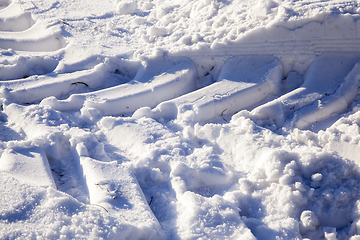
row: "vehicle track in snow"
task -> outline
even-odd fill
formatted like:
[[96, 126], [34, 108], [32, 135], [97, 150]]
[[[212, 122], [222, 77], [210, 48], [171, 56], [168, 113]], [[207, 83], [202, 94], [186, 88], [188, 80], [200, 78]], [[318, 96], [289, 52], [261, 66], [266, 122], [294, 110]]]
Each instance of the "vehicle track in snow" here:
[[[134, 174], [122, 164], [127, 159], [119, 154], [111, 154], [110, 147], [106, 140], [87, 130], [71, 128], [66, 124], [62, 115], [47, 107], [41, 108], [29, 108], [14, 104], [10, 104], [5, 110], [9, 122], [16, 122], [20, 119], [23, 124], [17, 125], [22, 129], [27, 140], [31, 139], [38, 143], [34, 145], [23, 145], [24, 142], [8, 143], [9, 148], [3, 152], [0, 158], [0, 171], [28, 184], [40, 187], [50, 187], [70, 196], [80, 203], [82, 207], [79, 211], [99, 211], [113, 218], [118, 218], [126, 228], [141, 228], [140, 234], [154, 239], [160, 237], [161, 229], [158, 221], [154, 216]], [[53, 116], [51, 121], [45, 120], [49, 114]], [[35, 115], [39, 116], [36, 120], [31, 116]]]
[[[137, 119], [145, 116], [161, 121], [172, 119], [185, 120], [189, 118], [196, 122], [205, 122], [217, 119], [228, 121], [229, 117], [239, 112], [257, 122], [281, 127], [287, 124], [293, 127], [306, 128], [335, 114], [346, 111], [358, 94], [360, 75], [360, 39], [359, 35], [360, 23], [346, 18], [338, 22], [312, 23], [301, 28], [293, 30], [277, 27], [255, 31], [235, 45], [213, 44], [212, 48], [205, 51], [179, 52], [145, 60], [141, 63], [132, 63], [114, 58], [104, 58], [89, 68], [61, 73], [54, 71], [59, 61], [50, 54], [65, 46], [61, 36], [60, 22], [34, 22], [30, 15], [12, 4], [1, 10], [6, 13], [0, 20], [0, 45], [2, 55], [7, 56], [0, 71], [0, 97], [10, 103], [40, 105], [44, 112], [39, 114], [55, 114], [55, 110], [62, 111], [79, 111], [88, 117], [89, 122], [94, 123], [103, 116], [132, 116]], [[30, 148], [22, 147], [3, 153], [4, 164], [0, 166], [1, 171], [11, 171], [15, 177], [23, 175], [30, 171], [38, 171], [42, 182], [38, 182], [35, 176], [29, 176], [32, 184], [52, 187], [68, 194], [84, 204], [102, 207], [116, 217], [128, 216], [127, 222], [138, 226], [142, 224], [151, 229], [160, 229], [159, 223], [151, 211], [135, 176], [127, 169], [109, 157], [104, 144], [97, 141], [96, 137], [81, 129], [76, 134], [68, 126], [63, 128], [47, 126], [40, 121], [20, 126], [27, 136], [36, 136], [35, 131], [46, 135], [48, 142]], [[5, 111], [10, 119], [23, 115], [23, 122], [27, 123], [25, 108], [17, 105], [9, 105]], [[289, 73], [296, 71], [303, 75], [303, 83], [296, 82], [293, 89], [287, 88], [284, 83], [292, 80]], [[209, 174], [205, 168], [202, 177], [226, 182], [230, 177], [226, 174]], [[116, 142], [116, 137], [125, 131], [122, 127], [107, 136], [120, 150], [123, 143]], [[354, 28], [354, 36], [345, 36], [336, 30], [340, 24], [345, 33]], [[62, 146], [73, 150], [68, 156], [58, 155]], [[311, 40], [307, 38], [314, 29], [319, 29]], [[36, 56], [22, 55], [21, 51], [32, 52]], [[143, 212], [142, 218], [132, 219], [138, 212]], [[26, 167], [20, 169], [13, 168], [20, 163]], [[138, 67], [136, 74], [132, 74], [134, 66]], [[43, 52], [49, 52], [48, 58]], [[35, 52], [42, 52], [38, 57]], [[2, 77], [1, 72], [8, 73]], [[68, 161], [61, 161], [66, 157]]]
[[31, 14], [22, 10], [17, 2], [11, 2], [8, 6], [0, 10], [0, 48], [5, 49], [12, 49], [22, 51], [38, 52], [55, 51], [64, 47], [64, 43], [61, 34], [60, 22], [48, 22], [40, 20], [34, 21], [31, 16]]
[[[85, 130], [61, 126], [61, 121], [55, 124], [43, 122], [48, 115], [57, 114], [55, 110], [65, 111], [78, 111], [92, 123], [96, 122], [103, 115], [112, 115], [133, 114], [133, 118], [150, 117], [162, 122], [167, 119], [185, 119], [191, 116], [192, 121], [203, 122], [210, 121], [215, 118], [224, 118], [223, 114], [235, 114], [239, 111], [256, 107], [247, 114], [252, 120], [270, 121], [281, 127], [290, 114], [296, 117], [290, 121], [296, 127], [307, 127], [318, 120], [324, 120], [333, 113], [345, 111], [356, 96], [360, 78], [359, 55], [351, 53], [340, 53], [328, 52], [317, 56], [308, 69], [303, 82], [298, 88], [280, 96], [284, 73], [282, 65], [277, 58], [269, 55], [236, 56], [227, 58], [218, 75], [218, 81], [196, 90], [197, 73], [195, 63], [188, 58], [180, 57], [151, 59], [142, 64], [133, 80], [127, 83], [85, 93], [77, 93], [64, 100], [59, 100], [54, 97], [70, 93], [69, 85], [79, 85], [84, 88], [96, 88], [101, 86], [105, 72], [112, 75], [115, 67], [110, 60], [91, 69], [64, 74], [37, 76], [38, 80], [28, 81], [30, 79], [0, 82], [12, 91], [7, 92], [7, 98], [18, 103], [25, 101], [41, 101], [40, 106], [34, 105], [34, 110], [14, 104], [6, 107], [5, 111], [10, 121], [19, 122], [18, 115], [23, 117], [21, 127], [25, 135], [50, 141], [39, 144], [29, 149], [21, 147], [3, 153], [3, 163], [0, 167], [1, 171], [10, 173], [15, 177], [23, 175], [30, 171], [41, 171], [42, 185], [53, 187], [72, 196], [87, 207], [97, 207], [120, 219], [135, 226], [145, 226], [160, 232], [159, 213], [154, 208], [155, 217], [147, 202], [152, 200], [146, 199], [136, 177], [116, 159], [110, 154], [104, 144], [114, 146], [120, 151], [128, 151], [127, 144], [133, 144], [122, 141], [121, 136], [134, 137], [134, 145], [139, 144], [140, 149], [147, 148], [152, 135], [136, 136], [136, 131], [126, 130], [131, 121], [117, 124], [111, 122], [122, 120], [106, 119], [99, 124], [100, 132], [106, 136], [104, 142], [99, 142], [95, 135]], [[192, 173], [199, 176], [199, 181], [210, 183], [228, 182], [232, 175], [228, 173], [221, 163], [211, 161], [203, 168]], [[173, 186], [178, 193], [167, 197], [175, 199], [177, 194], [182, 194], [181, 190], [182, 183], [173, 182]], [[169, 224], [180, 219], [164, 218], [162, 224]], [[141, 160], [141, 152], [125, 154]], [[169, 166], [158, 167], [154, 164], [153, 168], [166, 172]], [[180, 166], [178, 171], [180, 176], [189, 169]], [[153, 181], [163, 176], [154, 170]], [[71, 151], [66, 156], [58, 155], [66, 150], [60, 148], [67, 148]], [[33, 113], [39, 115], [37, 122], [30, 117]], [[132, 219], [138, 212], [142, 212], [141, 218]], [[154, 194], [154, 189], [145, 189], [148, 194]], [[201, 184], [199, 189], [189, 187], [190, 191], [201, 191]], [[35, 157], [28, 159], [20, 155], [31, 155]], [[34, 175], [32, 184], [39, 184]], [[23, 165], [22, 169], [16, 169], [17, 165]], [[165, 144], [164, 149], [173, 149]], [[316, 101], [321, 101], [321, 108]], [[328, 83], [324, 84], [324, 78]]]
[[[50, 105], [56, 109], [66, 111], [80, 110], [83, 106], [97, 109], [103, 115], [132, 115], [135, 111], [144, 107], [151, 107], [136, 112], [135, 117], [146, 116], [157, 118], [174, 118], [181, 117], [182, 113], [192, 109], [198, 117], [198, 121], [206, 121], [216, 116], [232, 114], [244, 109], [250, 110], [256, 106], [277, 97], [291, 90], [284, 88], [282, 81], [291, 72], [295, 71], [307, 76], [306, 71], [313, 62], [319, 62], [318, 58], [325, 55], [335, 59], [347, 54], [357, 56], [360, 52], [360, 20], [356, 21], [350, 16], [338, 17], [329, 16], [323, 23], [311, 22], [299, 28], [293, 29], [287, 29], [281, 26], [276, 26], [256, 29], [234, 44], [214, 43], [209, 50], [185, 51], [166, 54], [164, 56], [146, 60], [141, 64], [136, 74], [130, 82], [123, 84], [105, 84], [108, 78], [115, 77], [116, 72], [120, 78], [126, 71], [126, 67], [119, 71], [119, 67], [124, 63], [108, 58], [99, 63], [95, 67], [79, 71], [63, 73], [49, 73], [42, 76], [37, 75], [23, 80], [8, 80], [0, 82], [0, 87], [7, 89], [2, 95], [14, 102], [23, 103], [35, 103], [40, 102], [41, 105]], [[336, 93], [338, 99], [352, 95], [342, 103], [331, 103], [339, 106], [332, 111], [328, 106], [326, 110], [317, 111], [318, 117], [307, 117], [307, 123], [294, 124], [298, 127], [305, 127], [334, 113], [345, 110], [357, 94], [344, 92], [344, 86], [341, 93]], [[357, 84], [357, 68], [345, 79], [358, 61], [354, 60], [347, 63], [349, 67], [343, 75], [338, 77], [336, 87], [330, 92], [318, 93], [322, 96], [316, 100], [335, 93], [342, 83]], [[272, 69], [264, 70], [263, 75], [255, 75], [256, 69], [247, 71], [250, 65], [257, 61], [261, 61], [271, 55], [279, 68], [277, 74], [267, 72]], [[250, 82], [259, 87], [263, 83], [274, 90], [261, 95], [252, 93], [252, 100], [248, 101], [247, 93], [251, 87]], [[32, 33], [25, 30], [17, 35], [12, 35], [17, 41], [19, 46], [23, 46], [21, 36], [29, 37]], [[252, 80], [242, 79], [234, 74], [225, 73], [227, 68], [240, 70], [236, 73]], [[332, 67], [340, 67], [343, 62], [334, 60]], [[52, 38], [56, 37], [58, 33], [49, 35], [46, 31], [42, 30], [45, 36]], [[2, 32], [0, 38], [4, 40], [7, 33], [12, 34], [14, 32]], [[40, 38], [34, 41], [35, 45], [44, 41]], [[322, 73], [317, 73], [313, 78], [321, 78]], [[326, 62], [320, 71], [327, 71]], [[312, 104], [315, 99], [300, 107]], [[39, 27], [36, 23], [28, 29]], [[327, 80], [316, 79], [325, 84]], [[298, 101], [302, 101], [303, 96], [299, 96]], [[263, 82], [268, 77], [270, 81]], [[18, 17], [23, 16], [19, 12]], [[252, 59], [246, 56], [254, 56]], [[201, 81], [207, 82], [202, 85]], [[236, 90], [237, 86], [242, 86]], [[85, 93], [75, 93], [79, 91]], [[239, 102], [249, 102], [244, 104]]]
[[[77, 111], [83, 108], [94, 108], [102, 115], [132, 115], [137, 118], [145, 116], [157, 119], [164, 118], [168, 119], [181, 118], [186, 111], [193, 111], [196, 121], [207, 121], [217, 116], [233, 114], [242, 110], [249, 110], [274, 98], [279, 98], [278, 102], [284, 102], [284, 106], [288, 106], [286, 112], [293, 112], [298, 111], [318, 100], [324, 100], [323, 106], [309, 110], [307, 120], [302, 119], [303, 124], [293, 123], [298, 127], [303, 128], [320, 120], [324, 120], [332, 114], [346, 110], [357, 94], [359, 68], [357, 64], [360, 56], [356, 53], [344, 52], [339, 53], [331, 52], [324, 52], [314, 59], [304, 77], [304, 85], [292, 91], [295, 95], [288, 101], [286, 96], [291, 92], [281, 97], [280, 93], [284, 94], [284, 65], [275, 57], [268, 55], [238, 56], [228, 58], [219, 72], [213, 74], [218, 76], [216, 82], [197, 90], [198, 81], [196, 66], [190, 59], [181, 57], [159, 57], [143, 63], [136, 76], [128, 83], [106, 87], [105, 82], [110, 78], [116, 78], [115, 70], [116, 66], [110, 61], [98, 64], [95, 68], [71, 73], [59, 74], [52, 73], [41, 76], [33, 76], [27, 79], [1, 81], [0, 86], [7, 90], [0, 95], [5, 98], [18, 103], [33, 103], [40, 102], [40, 105], [49, 105], [58, 110], [65, 111]], [[268, 114], [261, 114], [257, 111], [260, 107], [253, 111], [254, 119], [268, 120], [273, 119], [279, 127], [284, 122], [289, 113], [284, 114], [283, 120], [277, 120]], [[329, 71], [338, 69], [345, 69], [339, 74], [328, 74]], [[83, 89], [84, 93], [71, 93]], [[286, 111], [274, 107], [271, 111], [281, 110]], [[332, 87], [319, 87], [328, 84]], [[317, 95], [309, 98], [310, 95]]]
[[[84, 107], [97, 109], [101, 115], [127, 115], [135, 113], [135, 117], [145, 116], [157, 118], [176, 118], [186, 111], [192, 109], [198, 116], [198, 121], [206, 121], [223, 114], [232, 114], [245, 109], [251, 110], [254, 106], [265, 103], [264, 99], [270, 96], [279, 97], [283, 89], [284, 69], [289, 68], [274, 57], [270, 57], [276, 62], [277, 70], [264, 67], [270, 55], [254, 55], [250, 57], [244, 56], [226, 57], [220, 60], [227, 62], [211, 77], [218, 75], [217, 80], [210, 85], [197, 89], [199, 71], [196, 70], [196, 65], [189, 59], [181, 57], [166, 58], [162, 57], [151, 59], [143, 63], [134, 79], [127, 83], [108, 87], [104, 83], [110, 78], [116, 78], [116, 65], [109, 60], [99, 64], [95, 68], [71, 73], [58, 74], [52, 73], [41, 76], [36, 75], [26, 79], [1, 81], [0, 86], [7, 90], [1, 96], [18, 103], [34, 103], [38, 102], [42, 105], [50, 105], [57, 110], [68, 111], [77, 111]], [[358, 53], [343, 52], [339, 53], [331, 52], [324, 52], [315, 58], [310, 65], [316, 65], [310, 73], [306, 73], [305, 77], [313, 79], [307, 85], [307, 94], [318, 91], [312, 87], [313, 81], [326, 85], [326, 81], [336, 81], [331, 91], [318, 92], [319, 97], [293, 109], [295, 111], [329, 95], [333, 94], [348, 98], [345, 105], [335, 112], [345, 110], [347, 106], [357, 95], [344, 87], [340, 95], [337, 91], [342, 85], [357, 86], [358, 62]], [[346, 64], [344, 73], [340, 76], [334, 75], [335, 79], [320, 79], [331, 69], [342, 68]], [[297, 99], [292, 100], [294, 105], [304, 97], [299, 95]], [[87, 93], [70, 94], [82, 89]], [[265, 61], [263, 65], [254, 66], [255, 62], [260, 62]], [[258, 92], [249, 92], [251, 88], [257, 88]], [[326, 63], [326, 58], [333, 58], [332, 62]], [[210, 75], [213, 66], [206, 75]], [[258, 73], [262, 67], [263, 74]], [[322, 69], [323, 73], [319, 72], [317, 68]], [[329, 109], [328, 116], [333, 112]], [[65, 96], [71, 97], [61, 100]]]
[[[26, 78], [33, 75], [42, 75], [52, 72], [57, 66], [59, 61], [57, 51], [65, 47], [66, 44], [62, 36], [61, 21], [55, 21], [49, 22], [45, 20], [34, 20], [29, 12], [24, 11], [16, 1], [8, 2], [4, 1], [3, 6], [0, 12], [0, 81]], [[44, 54], [45, 51], [49, 54]]]

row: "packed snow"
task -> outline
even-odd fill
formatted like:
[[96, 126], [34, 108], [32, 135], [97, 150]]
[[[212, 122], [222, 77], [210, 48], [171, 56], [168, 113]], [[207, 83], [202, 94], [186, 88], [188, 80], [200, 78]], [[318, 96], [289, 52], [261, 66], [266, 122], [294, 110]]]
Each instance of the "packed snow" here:
[[356, 1], [332, 0], [325, 1], [303, 0], [200, 0], [196, 1], [144, 0], [65, 1], [47, 0], [0, 0], [0, 239], [267, 239], [360, 239], [360, 99], [358, 95], [360, 80], [360, 4]]

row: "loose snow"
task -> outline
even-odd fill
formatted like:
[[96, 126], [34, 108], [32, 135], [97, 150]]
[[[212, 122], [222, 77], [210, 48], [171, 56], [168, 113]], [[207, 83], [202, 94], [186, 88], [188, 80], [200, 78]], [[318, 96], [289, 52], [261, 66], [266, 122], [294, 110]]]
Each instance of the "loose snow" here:
[[302, 0], [203, 0], [195, 1], [143, 0], [65, 1], [47, 0], [0, 0], [0, 201], [0, 239], [328, 239], [360, 239], [360, 101], [359, 97], [360, 65], [360, 6], [357, 1], [331, 0], [324, 1]]

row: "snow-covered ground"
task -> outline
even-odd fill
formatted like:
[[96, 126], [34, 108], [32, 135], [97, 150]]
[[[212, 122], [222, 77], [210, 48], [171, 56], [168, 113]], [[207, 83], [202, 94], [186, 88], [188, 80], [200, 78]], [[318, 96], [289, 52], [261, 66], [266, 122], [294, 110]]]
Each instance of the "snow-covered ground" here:
[[62, 0], [0, 0], [0, 239], [267, 239], [360, 239], [360, 99], [358, 95], [360, 80], [360, 5], [357, 1], [339, 0], [320, 1], [308, 0], [185, 0], [181, 1], [161, 0]]

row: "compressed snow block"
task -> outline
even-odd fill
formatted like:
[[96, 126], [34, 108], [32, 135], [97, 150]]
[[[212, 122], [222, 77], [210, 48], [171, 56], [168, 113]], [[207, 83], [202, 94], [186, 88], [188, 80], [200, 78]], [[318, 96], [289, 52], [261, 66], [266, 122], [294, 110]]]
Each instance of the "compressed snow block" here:
[[311, 63], [305, 75], [303, 85], [296, 89], [276, 99], [258, 107], [252, 110], [251, 113], [253, 119], [260, 119], [264, 120], [271, 119], [280, 127], [286, 120], [289, 115], [298, 110], [313, 103], [318, 100], [332, 94], [338, 90], [348, 74], [353, 68], [356, 63], [360, 60], [359, 54], [339, 53], [327, 53], [319, 56]]
[[80, 162], [88, 189], [90, 198], [90, 204], [104, 208], [110, 215], [119, 219], [125, 223], [132, 225], [144, 231], [148, 232], [149, 236], [158, 234], [162, 231], [160, 225], [156, 218], [153, 214], [134, 175], [127, 169], [120, 165], [116, 161], [108, 162], [104, 162], [93, 159], [89, 157], [80, 157]]
[[283, 75], [282, 65], [277, 59], [271, 56], [238, 56], [230, 59], [226, 62], [221, 71], [217, 81], [213, 84], [170, 101], [178, 106], [179, 114], [191, 109], [196, 113], [196, 120], [200, 121], [204, 121], [223, 114], [232, 114], [260, 102], [270, 94], [274, 94], [278, 93]]
[[55, 183], [52, 177], [51, 171], [45, 152], [41, 148], [37, 147], [32, 147], [30, 148], [24, 148], [8, 149], [1, 155], [0, 162], [0, 171], [5, 172], [9, 174], [15, 178], [28, 184], [40, 186], [51, 187], [56, 189]]
[[77, 110], [84, 106], [90, 108], [94, 108], [100, 111], [104, 115], [117, 115], [131, 113], [142, 107], [154, 107], [161, 102], [175, 98], [192, 91], [196, 89], [196, 70], [194, 64], [190, 59], [181, 57], [170, 59], [166, 59], [163, 57], [157, 57], [143, 62], [138, 71], [134, 79], [125, 84], [105, 89], [83, 94], [77, 94], [71, 95], [67, 100], [58, 100], [53, 97], [47, 98], [42, 101], [40, 105], [50, 105], [59, 110]]

